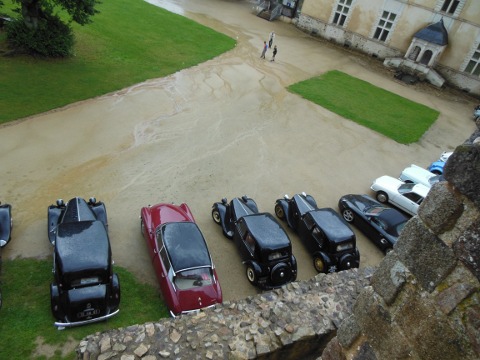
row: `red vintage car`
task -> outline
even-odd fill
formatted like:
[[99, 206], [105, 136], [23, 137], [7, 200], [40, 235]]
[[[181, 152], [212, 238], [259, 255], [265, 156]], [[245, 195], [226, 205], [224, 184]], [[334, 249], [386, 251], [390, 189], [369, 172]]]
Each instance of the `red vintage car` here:
[[172, 316], [198, 311], [203, 308], [211, 307], [222, 302], [222, 293], [219, 281], [205, 240], [187, 204], [176, 205], [161, 203], [153, 206], [143, 207], [141, 211], [141, 228], [143, 236], [146, 240], [150, 256], [159, 282], [163, 297]]

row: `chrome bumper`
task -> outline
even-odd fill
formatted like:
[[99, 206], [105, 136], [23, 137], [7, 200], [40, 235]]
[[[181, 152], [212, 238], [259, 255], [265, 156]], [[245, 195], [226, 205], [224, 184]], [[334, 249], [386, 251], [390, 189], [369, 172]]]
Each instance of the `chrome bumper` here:
[[60, 330], [61, 330], [68, 327], [68, 328], [73, 327], [80, 326], [93, 323], [100, 322], [108, 319], [118, 314], [120, 310], [118, 308], [117, 310], [107, 315], [100, 317], [82, 321], [72, 322], [55, 322], [54, 325]]

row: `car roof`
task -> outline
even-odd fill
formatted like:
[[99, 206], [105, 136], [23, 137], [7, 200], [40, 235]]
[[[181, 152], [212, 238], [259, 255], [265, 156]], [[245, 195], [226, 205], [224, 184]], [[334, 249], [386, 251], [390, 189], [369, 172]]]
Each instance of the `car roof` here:
[[110, 263], [111, 251], [108, 235], [104, 224], [100, 221], [81, 221], [79, 222], [61, 223], [58, 227], [55, 245], [55, 249], [57, 260], [61, 268], [62, 273], [70, 273], [88, 270], [96, 270], [107, 269]]
[[329, 208], [324, 208], [322, 209], [318, 209], [310, 212], [314, 220], [317, 224], [322, 230], [329, 239], [333, 241], [341, 241], [349, 239], [356, 236], [351, 229], [333, 209]]
[[248, 229], [261, 248], [268, 248], [273, 250], [291, 246], [290, 240], [284, 229], [280, 225], [270, 213], [260, 213], [244, 216], [243, 218]]
[[194, 268], [213, 265], [211, 259], [204, 237], [195, 222], [173, 222], [162, 225], [160, 229], [165, 246], [170, 257], [173, 269], [177, 272], [190, 268]]
[[393, 227], [401, 223], [409, 221], [408, 220], [408, 218], [399, 211], [392, 208], [388, 208], [384, 207], [383, 209], [377, 216], [387, 223], [388, 225]]

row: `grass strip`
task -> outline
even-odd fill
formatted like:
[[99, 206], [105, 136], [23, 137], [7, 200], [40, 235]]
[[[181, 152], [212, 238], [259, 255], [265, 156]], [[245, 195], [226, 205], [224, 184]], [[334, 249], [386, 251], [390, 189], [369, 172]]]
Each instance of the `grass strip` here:
[[48, 359], [72, 359], [76, 358], [74, 351], [63, 355], [60, 349], [70, 338], [78, 342], [89, 334], [148, 322], [154, 322], [169, 316], [168, 311], [155, 287], [139, 282], [130, 272], [118, 266], [114, 266], [114, 271], [118, 273], [121, 286], [121, 294], [120, 313], [108, 321], [64, 330], [57, 330], [53, 324], [55, 320], [51, 314], [50, 305], [50, 284], [53, 280], [51, 259], [42, 260], [28, 259], [3, 260], [2, 273], [2, 291], [3, 305], [0, 311], [0, 359], [20, 360], [34, 358], [42, 358], [34, 355], [37, 340], [41, 336], [45, 344], [59, 347], [54, 356]]
[[289, 91], [315, 103], [341, 116], [373, 130], [403, 144], [409, 144], [418, 141], [438, 117], [439, 112], [421, 104], [412, 101], [339, 71], [334, 70], [321, 75], [292, 85], [288, 87]]

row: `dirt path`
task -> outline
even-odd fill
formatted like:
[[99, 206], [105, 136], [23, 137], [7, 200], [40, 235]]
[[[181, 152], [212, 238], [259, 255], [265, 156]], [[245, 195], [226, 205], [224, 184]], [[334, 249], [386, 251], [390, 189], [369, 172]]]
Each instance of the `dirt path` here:
[[[466, 98], [455, 96], [446, 97], [439, 91], [423, 91], [398, 82], [366, 57], [356, 56], [302, 33], [292, 25], [277, 21], [272, 23], [254, 16], [249, 2], [212, 0], [194, 1], [153, 1], [238, 39], [237, 48], [215, 59], [165, 78], [155, 79], [120, 91], [0, 127], [1, 200], [12, 204], [14, 213], [13, 240], [2, 254], [6, 257], [45, 257], [51, 254], [46, 227], [47, 206], [59, 198], [95, 196], [106, 203], [109, 216], [109, 229], [116, 263], [129, 269], [146, 282], [157, 284], [139, 228], [139, 211], [142, 206], [159, 202], [188, 202], [206, 238], [215, 261], [226, 301], [257, 293], [245, 278], [244, 270], [232, 243], [225, 239], [210, 217], [212, 203], [221, 199], [247, 194], [256, 200], [261, 210], [273, 212], [274, 200], [284, 195], [304, 191], [313, 195], [321, 207], [335, 207], [342, 194], [368, 192], [372, 179], [386, 173], [395, 176], [410, 163], [426, 166], [444, 150], [451, 150], [466, 139], [475, 128], [470, 116], [473, 103]], [[287, 92], [286, 86], [332, 69], [340, 70], [441, 111], [440, 118], [417, 144], [401, 145]], [[299, 264], [299, 279], [307, 279], [315, 274], [310, 257], [294, 235], [289, 231]], [[362, 266], [377, 264], [383, 255], [357, 231]], [[263, 41], [273, 29], [279, 50], [275, 63], [259, 59]]]

